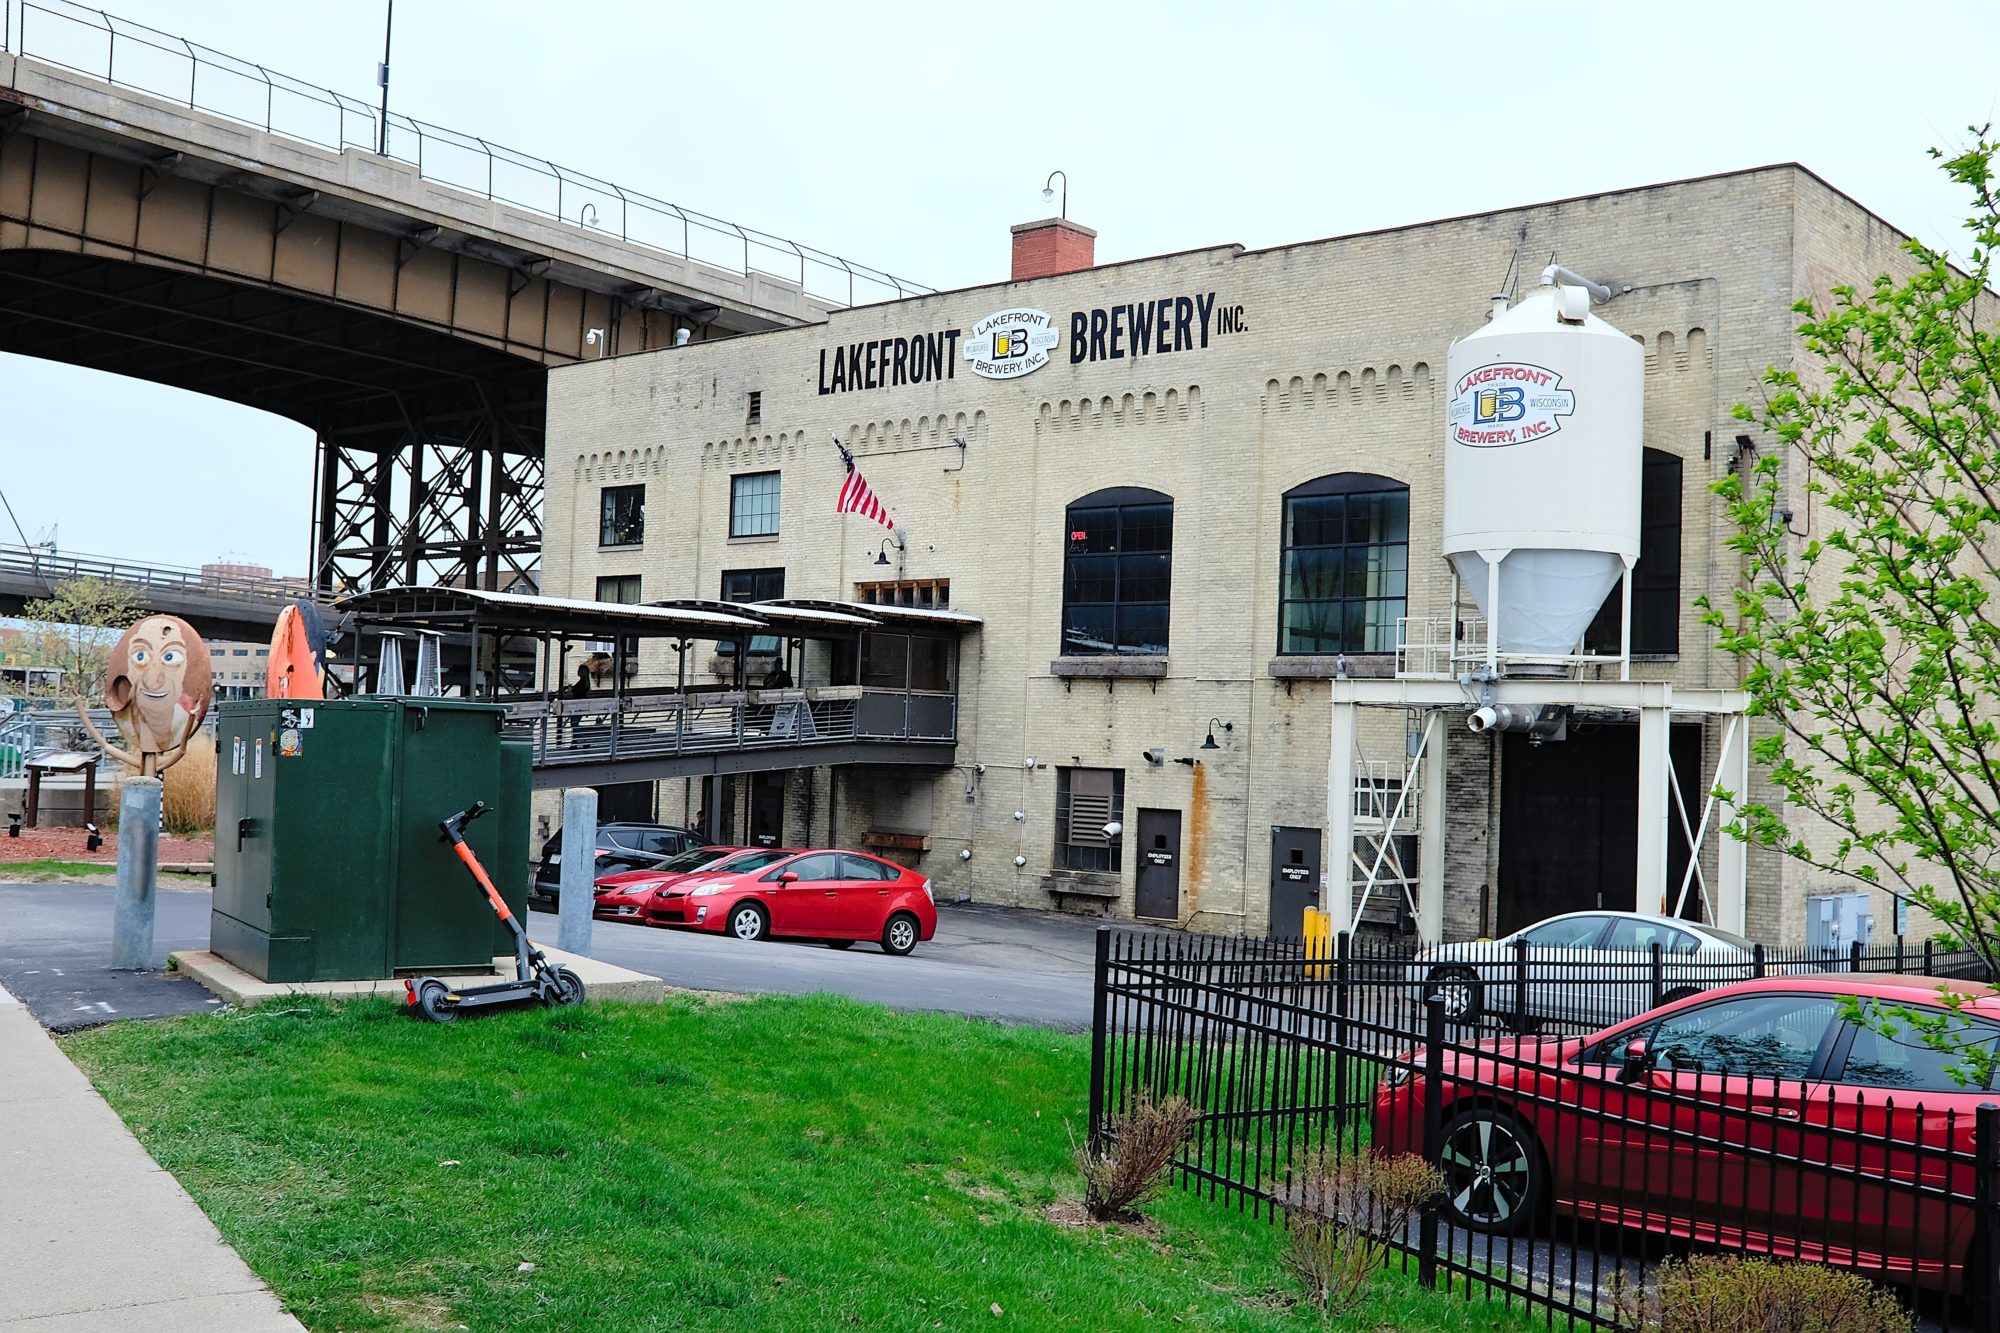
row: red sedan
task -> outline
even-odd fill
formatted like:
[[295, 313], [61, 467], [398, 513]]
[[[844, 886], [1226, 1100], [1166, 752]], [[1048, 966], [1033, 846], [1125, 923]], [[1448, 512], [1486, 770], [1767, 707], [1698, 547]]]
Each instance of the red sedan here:
[[934, 938], [937, 917], [930, 881], [918, 873], [870, 855], [840, 849], [781, 853], [781, 859], [760, 867], [737, 868], [734, 859], [682, 881], [684, 925], [694, 929], [728, 933], [746, 941], [778, 936], [820, 939], [835, 948], [846, 948], [859, 939], [878, 942], [886, 954], [907, 955], [918, 942]]
[[[2000, 993], [1990, 987], [1918, 977], [1847, 975], [1750, 980], [1678, 1001], [1588, 1037], [1481, 1042], [1479, 1053], [1445, 1051], [1441, 1117], [1446, 1216], [1456, 1225], [1494, 1233], [1521, 1229], [1546, 1210], [1741, 1250], [1861, 1268], [1929, 1288], [1963, 1289], [1973, 1221], [1975, 1109], [1994, 1098], [1960, 1056], [1931, 1049], [1902, 1022], [1893, 1034], [1842, 1018], [1842, 997], [1941, 1014], [1940, 983], [1965, 994], [1959, 1042], [1993, 1052], [2000, 1044]], [[1400, 1068], [1377, 1091], [1373, 1142], [1381, 1152], [1416, 1151], [1423, 1145], [1424, 1083]]]
[[594, 882], [594, 917], [642, 923], [647, 906], [653, 901], [656, 891], [743, 850], [727, 846], [706, 846], [687, 851], [645, 869], [625, 870], [599, 876]]

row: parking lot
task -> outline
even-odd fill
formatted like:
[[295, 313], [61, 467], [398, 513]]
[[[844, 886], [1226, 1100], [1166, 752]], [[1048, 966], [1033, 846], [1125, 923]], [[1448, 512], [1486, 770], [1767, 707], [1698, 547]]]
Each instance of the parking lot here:
[[[746, 993], [834, 992], [904, 1010], [932, 1010], [1075, 1030], [1089, 1026], [1094, 922], [1084, 918], [972, 904], [940, 904], [938, 936], [905, 958], [892, 958], [865, 944], [842, 953], [807, 941], [746, 944], [730, 938], [595, 921], [592, 953], [598, 958], [659, 977], [676, 987]], [[26, 1003], [46, 1027], [62, 1029], [131, 1017], [154, 1017], [214, 1007], [200, 987], [151, 974], [113, 971], [108, 966], [113, 890], [110, 885], [58, 883], [0, 884], [0, 984]], [[207, 947], [209, 892], [200, 888], [163, 888], [158, 899], [155, 965], [163, 967], [171, 951]], [[529, 913], [529, 934], [543, 944], [557, 941], [557, 917], [540, 911]]]

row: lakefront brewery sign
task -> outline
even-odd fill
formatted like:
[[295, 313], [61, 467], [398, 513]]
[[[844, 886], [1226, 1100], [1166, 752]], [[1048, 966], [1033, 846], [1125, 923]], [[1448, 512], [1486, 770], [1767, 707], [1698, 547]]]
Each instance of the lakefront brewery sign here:
[[1560, 431], [1561, 418], [1575, 413], [1575, 391], [1562, 388], [1559, 373], [1529, 363], [1501, 362], [1473, 369], [1454, 383], [1446, 412], [1450, 442], [1476, 447], [1505, 447]]
[[1063, 340], [1050, 315], [1038, 309], [1020, 308], [995, 312], [975, 323], [963, 353], [975, 374], [991, 379], [1011, 379], [1029, 374], [1047, 364], [1052, 350]]
[[1243, 305], [1223, 305], [1214, 291], [1160, 295], [1078, 310], [1059, 318], [1041, 309], [1025, 307], [998, 310], [978, 320], [969, 331], [950, 327], [821, 348], [818, 354], [818, 392], [821, 396], [955, 380], [957, 364], [963, 360], [978, 377], [995, 380], [1019, 379], [1041, 369], [1065, 346], [1070, 365], [1154, 357], [1207, 349], [1214, 340], [1250, 331]]

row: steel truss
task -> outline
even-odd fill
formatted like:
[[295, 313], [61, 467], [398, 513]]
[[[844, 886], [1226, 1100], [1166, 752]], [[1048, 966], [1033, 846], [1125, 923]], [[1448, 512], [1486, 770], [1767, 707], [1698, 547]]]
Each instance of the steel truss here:
[[545, 467], [543, 456], [509, 446], [507, 424], [494, 413], [471, 413], [441, 420], [409, 421], [397, 431], [319, 436], [315, 491], [314, 583], [321, 591], [342, 594], [394, 586], [438, 585], [496, 590], [533, 590], [538, 584]]

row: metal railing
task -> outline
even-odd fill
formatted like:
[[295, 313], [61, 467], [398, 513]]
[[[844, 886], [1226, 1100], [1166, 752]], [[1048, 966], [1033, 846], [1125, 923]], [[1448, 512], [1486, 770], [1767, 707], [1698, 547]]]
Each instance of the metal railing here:
[[[1535, 1037], [1522, 1022], [1454, 1021], [1411, 949], [1339, 937], [1332, 958], [1300, 941], [1112, 932], [1097, 935], [1089, 1112], [1092, 1143], [1105, 1144], [1137, 1099], [1187, 1098], [1199, 1115], [1172, 1163], [1183, 1188], [1271, 1220], [1311, 1216], [1377, 1233], [1395, 1266], [1424, 1286], [1522, 1310], [1550, 1328], [1636, 1330], [1687, 1245], [1724, 1254], [1829, 1263], [1895, 1289], [1924, 1313], [1928, 1329], [2000, 1329], [2000, 1099], [1989, 1092], [1907, 1076], [1875, 1055], [1859, 1085], [1734, 1070], [1742, 1060], [1777, 1060], [1791, 1037], [1717, 1039], [1708, 1064], [1656, 1032], [1662, 1065], [1628, 1067], [1624, 1032], [1579, 1049], [1563, 1034], [1607, 1025], [1537, 1024]], [[1766, 975], [1974, 970], [1965, 950], [1902, 944], [1826, 952], [1765, 950], [1752, 961]], [[1409, 1152], [1440, 1168], [1445, 1184], [1400, 1231], [1387, 1225], [1368, 1185], [1333, 1188], [1331, 1163], [1380, 1161]], [[1781, 1018], [1800, 1052], [1826, 1051], [1823, 1079], [1856, 1061], [1841, 1036], [1815, 1037], [1811, 1024], [1839, 1022], [1837, 996], [1805, 997], [1806, 1018]], [[1676, 979], [1656, 957], [1637, 964], [1631, 978], [1658, 995]], [[1602, 992], [1602, 968], [1580, 968], [1560, 983]]]
[[[414, 166], [422, 178], [493, 201], [525, 208], [578, 229], [734, 273], [764, 273], [792, 282], [816, 298], [846, 303], [930, 293], [934, 290], [837, 255], [659, 199], [468, 134], [389, 112], [385, 156]], [[378, 110], [358, 99], [301, 81], [162, 31], [65, 0], [6, 0], [1, 44], [22, 55], [314, 146], [374, 153], [385, 140]]]
[[860, 741], [956, 743], [956, 695], [908, 691], [863, 690], [833, 698], [816, 698], [807, 690], [782, 698], [737, 697], [707, 701], [697, 694], [659, 698], [636, 697], [620, 701], [560, 701], [546, 707], [539, 703], [513, 705], [503, 735], [533, 742], [535, 767], [634, 762], [716, 752], [843, 744]]
[[39, 583], [44, 595], [66, 580], [90, 578], [137, 585], [152, 591], [207, 594], [237, 599], [284, 603], [314, 595], [309, 581], [303, 579], [263, 578], [208, 572], [184, 567], [150, 564], [95, 555], [53, 552], [37, 547], [0, 544], [0, 572], [24, 575]]
[[[67, 708], [21, 709], [0, 720], [0, 780], [20, 779], [26, 775], [26, 761], [38, 753], [46, 751], [87, 751], [96, 749], [74, 711]], [[91, 720], [105, 736], [113, 735], [117, 728], [107, 709], [91, 709]], [[102, 770], [116, 767], [117, 761], [99, 755], [98, 767]]]

